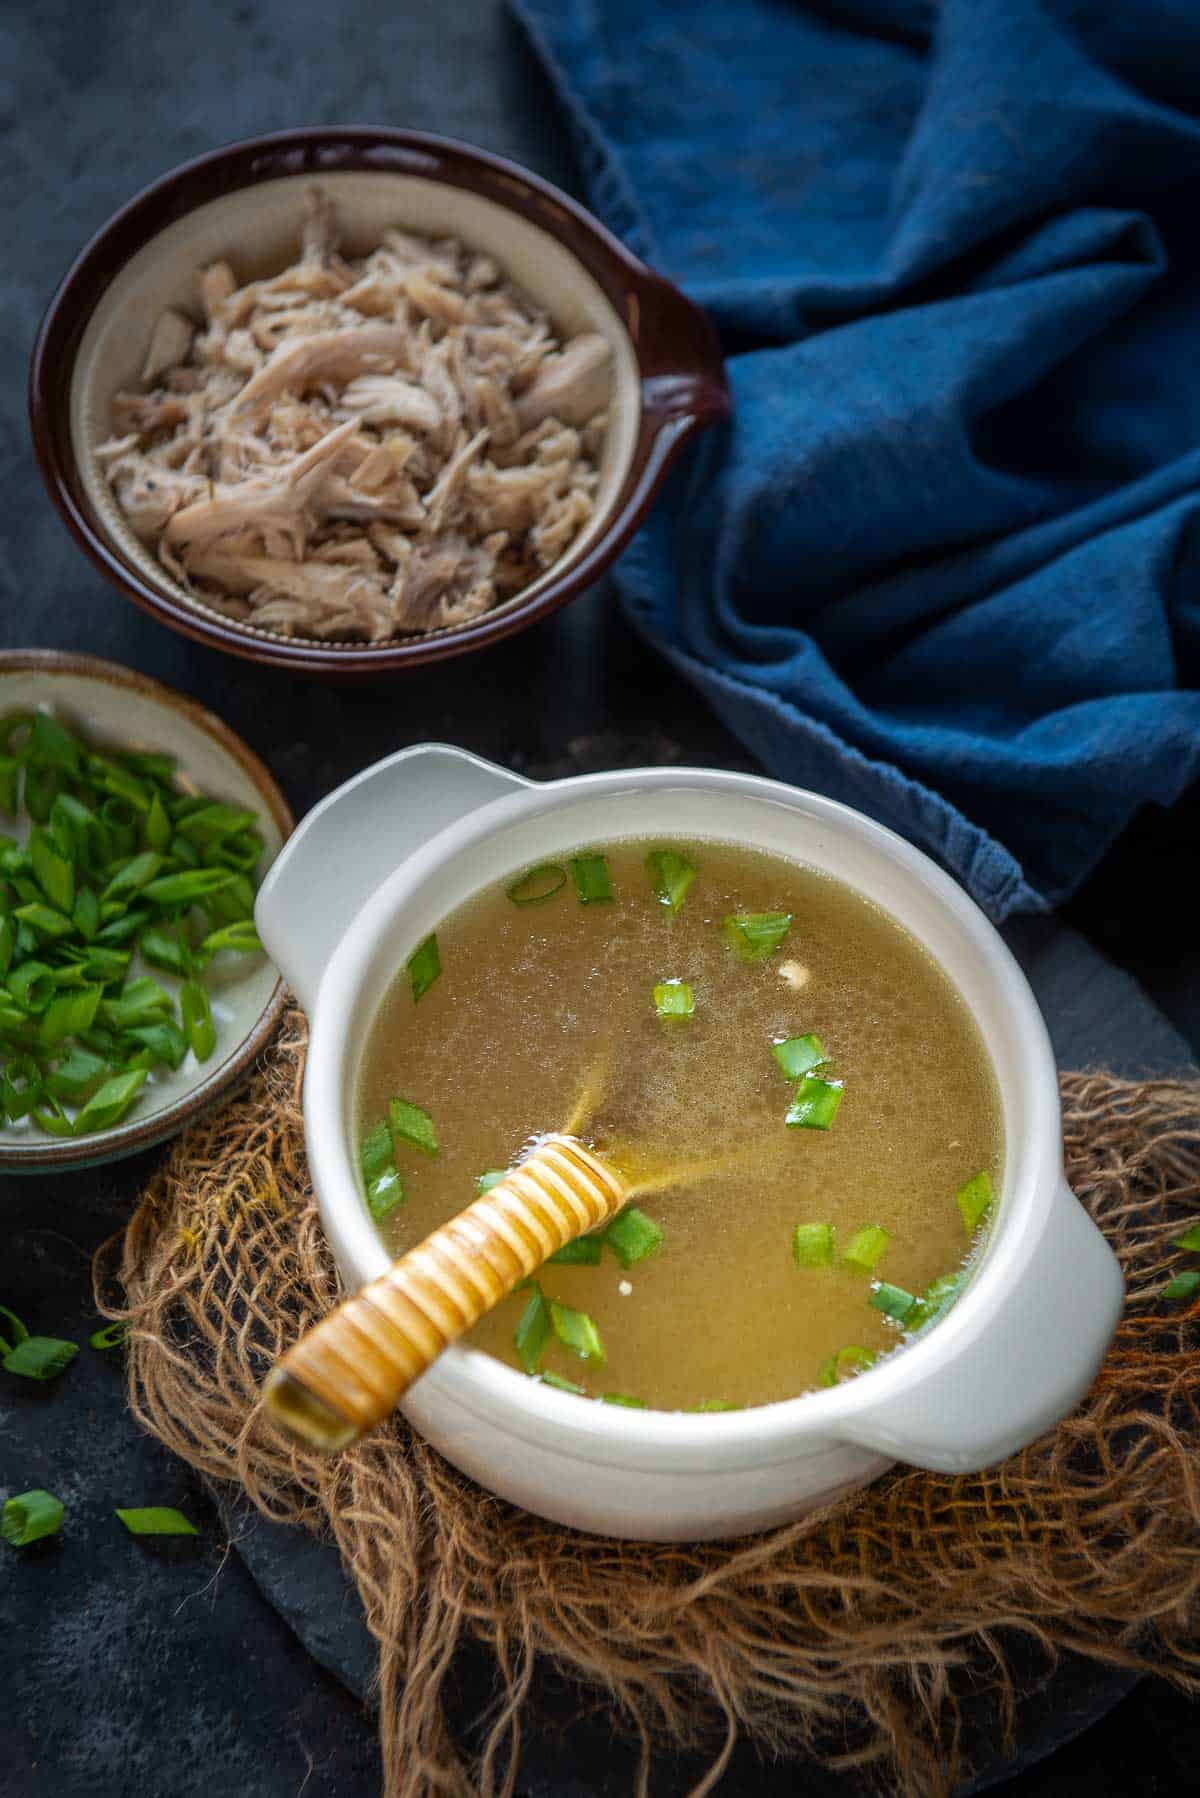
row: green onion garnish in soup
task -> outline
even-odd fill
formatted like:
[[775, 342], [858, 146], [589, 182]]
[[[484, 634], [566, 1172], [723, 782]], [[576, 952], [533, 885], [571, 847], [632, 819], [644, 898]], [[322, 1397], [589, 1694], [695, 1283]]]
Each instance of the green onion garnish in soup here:
[[712, 1413], [738, 1410], [742, 1407], [731, 1402], [719, 1399], [710, 1399], [688, 1408], [693, 1413]]
[[611, 1405], [628, 1408], [648, 1408], [647, 1401], [631, 1395], [613, 1392], [601, 1394], [601, 1402]]
[[792, 920], [791, 913], [756, 913], [740, 912], [727, 915], [722, 922], [721, 930], [725, 942], [741, 961], [751, 963], [766, 960], [778, 950], [788, 933]]
[[508, 1171], [507, 1169], [491, 1169], [478, 1176], [476, 1182], [477, 1195], [482, 1196], [489, 1192], [505, 1178]]
[[416, 949], [406, 964], [414, 1003], [418, 1001], [442, 973], [436, 933], [431, 933]]
[[588, 1314], [551, 1300], [549, 1306], [551, 1323], [555, 1335], [560, 1343], [581, 1359], [603, 1364], [605, 1356], [599, 1333], [594, 1322]]
[[847, 1345], [828, 1358], [822, 1365], [818, 1374], [818, 1385], [825, 1388], [836, 1386], [846, 1379], [867, 1371], [875, 1364], [877, 1357], [875, 1353], [860, 1345]]
[[676, 851], [668, 849], [659, 849], [650, 852], [646, 857], [645, 866], [656, 898], [672, 915], [678, 912], [698, 871], [691, 861]]
[[820, 1038], [811, 1033], [774, 1043], [772, 1047], [772, 1055], [783, 1073], [789, 1079], [798, 1080], [828, 1060]]
[[32, 1489], [24, 1493], [10, 1497], [5, 1501], [0, 1519], [0, 1532], [6, 1542], [15, 1547], [22, 1547], [59, 1531], [64, 1514], [64, 1506], [58, 1498], [43, 1489]]
[[876, 1226], [867, 1226], [856, 1232], [843, 1252], [842, 1259], [844, 1263], [866, 1272], [871, 1272], [891, 1241], [888, 1231]]
[[993, 1195], [993, 1189], [990, 1175], [985, 1169], [961, 1186], [956, 1195], [956, 1200], [967, 1235], [973, 1235], [991, 1206]]
[[797, 1266], [804, 1267], [832, 1266], [834, 1255], [834, 1227], [828, 1223], [808, 1223], [795, 1226], [792, 1241], [793, 1257]]
[[510, 901], [519, 907], [541, 904], [553, 897], [566, 885], [567, 872], [560, 864], [544, 863], [528, 870], [506, 888], [506, 894]]
[[388, 1119], [394, 1144], [398, 1145], [400, 1141], [411, 1144], [431, 1156], [436, 1156], [439, 1151], [433, 1120], [422, 1108], [399, 1096], [393, 1096], [389, 1102]]
[[547, 1370], [537, 1375], [541, 1383], [551, 1388], [578, 1396], [586, 1396], [586, 1391], [584, 1387], [551, 1371]]
[[387, 1120], [380, 1120], [363, 1138], [360, 1149], [360, 1165], [365, 1185], [368, 1208], [375, 1221], [382, 1221], [405, 1197], [402, 1180], [395, 1163], [395, 1147]]
[[843, 1098], [843, 1085], [841, 1081], [827, 1081], [809, 1073], [799, 1083], [784, 1122], [790, 1127], [829, 1130]]
[[871, 1293], [869, 1303], [875, 1309], [898, 1322], [905, 1323], [913, 1312], [918, 1303], [916, 1296], [900, 1287], [887, 1282], [880, 1282]]
[[597, 1266], [601, 1261], [602, 1241], [598, 1235], [584, 1235], [569, 1242], [547, 1258], [547, 1264]]
[[954, 1273], [939, 1276], [927, 1287], [905, 1319], [905, 1326], [910, 1332], [920, 1329], [930, 1322], [941, 1317], [953, 1304], [961, 1292], [968, 1277], [968, 1270], [961, 1269]]
[[672, 978], [654, 986], [653, 995], [656, 1012], [660, 1019], [675, 1019], [690, 1018], [694, 1013], [694, 998], [692, 986], [679, 978]]
[[527, 1374], [535, 1373], [551, 1332], [551, 1317], [550, 1308], [540, 1288], [535, 1285], [515, 1329], [513, 1340], [521, 1364]]
[[611, 901], [613, 897], [612, 883], [606, 855], [600, 853], [590, 853], [572, 857], [570, 863], [572, 876], [579, 901], [584, 904]]
[[603, 1234], [603, 1240], [616, 1256], [623, 1267], [630, 1268], [657, 1250], [664, 1240], [663, 1230], [634, 1205], [629, 1205], [609, 1224]]

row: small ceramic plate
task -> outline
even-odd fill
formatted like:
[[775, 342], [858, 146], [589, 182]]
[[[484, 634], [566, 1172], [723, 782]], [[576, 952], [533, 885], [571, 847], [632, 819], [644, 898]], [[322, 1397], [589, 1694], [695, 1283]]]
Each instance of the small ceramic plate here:
[[[0, 716], [19, 708], [44, 707], [96, 745], [159, 752], [174, 756], [181, 775], [215, 798], [255, 812], [266, 847], [256, 879], [260, 879], [295, 824], [285, 799], [265, 767], [220, 720], [194, 702], [129, 669], [97, 659], [45, 651], [0, 652]], [[284, 985], [266, 955], [232, 958], [229, 971], [210, 970], [208, 981], [218, 1046], [202, 1065], [189, 1053], [177, 1071], [155, 1070], [128, 1116], [115, 1128], [76, 1140], [51, 1137], [25, 1122], [0, 1128], [0, 1172], [28, 1172], [87, 1166], [118, 1159], [165, 1140], [211, 1106], [248, 1072], [275, 1029], [284, 1004]], [[171, 986], [170, 978], [155, 971], [156, 978]]]

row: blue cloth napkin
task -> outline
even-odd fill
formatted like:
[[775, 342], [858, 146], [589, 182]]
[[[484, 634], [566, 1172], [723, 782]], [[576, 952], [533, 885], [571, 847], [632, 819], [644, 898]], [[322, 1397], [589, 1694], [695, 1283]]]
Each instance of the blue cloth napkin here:
[[1200, 3], [1183, 0], [946, 0], [939, 10], [907, 0], [512, 0], [573, 119], [593, 205], [625, 240], [712, 312], [728, 355], [736, 418], [689, 456], [616, 575], [627, 611], [774, 774], [845, 799], [921, 842], [955, 870], [992, 916], [1042, 908], [1068, 895], [1143, 803], [1169, 804], [1200, 771]]

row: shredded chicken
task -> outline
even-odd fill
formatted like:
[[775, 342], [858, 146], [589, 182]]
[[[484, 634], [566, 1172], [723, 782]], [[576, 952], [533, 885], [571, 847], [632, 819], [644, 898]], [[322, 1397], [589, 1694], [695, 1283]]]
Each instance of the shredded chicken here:
[[112, 406], [113, 436], [96, 452], [123, 515], [176, 579], [203, 601], [256, 628], [329, 640], [374, 641], [465, 624], [518, 591], [566, 553], [593, 511], [611, 380], [610, 351], [603, 337], [589, 331], [560, 342], [547, 316], [506, 280], [496, 262], [449, 239], [435, 241], [392, 229], [366, 258], [348, 261], [338, 254], [336, 218], [326, 195], [314, 188], [308, 198], [298, 261], [274, 277], [241, 285], [225, 261], [200, 271], [198, 318], [164, 312], [147, 346], [141, 391], [117, 393]]

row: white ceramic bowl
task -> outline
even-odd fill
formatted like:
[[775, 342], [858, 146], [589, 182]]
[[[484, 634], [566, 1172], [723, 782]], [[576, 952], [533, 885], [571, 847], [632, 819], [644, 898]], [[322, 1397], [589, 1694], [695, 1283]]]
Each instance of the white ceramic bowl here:
[[716, 839], [777, 852], [835, 875], [887, 910], [935, 955], [974, 1014], [990, 1052], [1002, 1101], [1006, 1165], [991, 1236], [966, 1292], [945, 1320], [903, 1352], [842, 1387], [744, 1411], [698, 1415], [606, 1407], [548, 1389], [473, 1348], [452, 1347], [410, 1391], [403, 1408], [416, 1427], [460, 1468], [505, 1497], [554, 1520], [607, 1534], [673, 1540], [737, 1534], [788, 1520], [879, 1473], [894, 1460], [943, 1471], [977, 1470], [1023, 1447], [1077, 1404], [1096, 1371], [1119, 1314], [1123, 1286], [1114, 1256], [1065, 1183], [1057, 1077], [1046, 1029], [1028, 985], [1001, 938], [961, 888], [911, 845], [852, 810], [817, 795], [744, 774], [672, 768], [601, 774], [536, 785], [451, 748], [430, 745], [394, 755], [341, 788], [310, 814], [272, 868], [259, 894], [258, 929], [313, 1023], [304, 1092], [306, 1142], [322, 1217], [345, 1281], [353, 1289], [384, 1271], [389, 1259], [366, 1211], [357, 1174], [353, 1105], [361, 1055], [375, 1011], [395, 972], [427, 933], [479, 888], [583, 844], [649, 836]]

